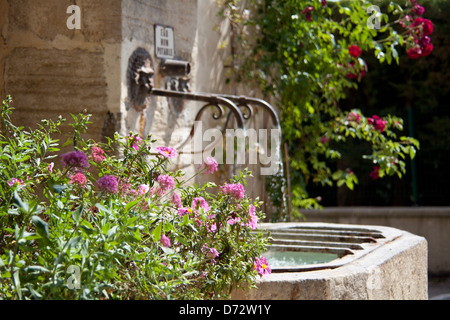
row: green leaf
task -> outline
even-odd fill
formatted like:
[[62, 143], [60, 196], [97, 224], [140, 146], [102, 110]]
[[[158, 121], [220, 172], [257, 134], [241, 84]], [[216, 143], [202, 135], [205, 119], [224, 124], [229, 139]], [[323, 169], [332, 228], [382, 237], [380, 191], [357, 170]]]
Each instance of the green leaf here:
[[32, 216], [31, 219], [33, 223], [36, 227], [39, 234], [40, 235], [46, 239], [50, 239], [49, 238], [48, 224], [38, 216]]
[[27, 202], [23, 202], [18, 193], [16, 192], [18, 191], [14, 191], [13, 196], [14, 203], [18, 205], [20, 209], [21, 209], [26, 212], [29, 212], [29, 204]]
[[134, 206], [140, 202], [140, 199], [137, 200], [128, 202], [125, 207], [124, 209], [124, 213], [126, 213]]
[[158, 242], [160, 240], [162, 232], [162, 227], [161, 222], [154, 230], [152, 234], [155, 241]]
[[118, 225], [114, 226], [108, 231], [106, 237], [107, 235], [108, 240], [109, 239], [115, 236], [115, 235], [117, 231], [118, 226], [116, 226]]

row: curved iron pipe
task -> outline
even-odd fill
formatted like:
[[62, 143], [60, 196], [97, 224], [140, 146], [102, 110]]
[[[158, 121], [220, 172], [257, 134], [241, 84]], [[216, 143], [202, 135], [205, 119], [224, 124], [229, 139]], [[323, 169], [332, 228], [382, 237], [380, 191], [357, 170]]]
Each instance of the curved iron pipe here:
[[197, 93], [189, 93], [169, 90], [161, 89], [154, 89], [149, 93], [152, 95], [162, 96], [169, 97], [205, 102], [213, 104], [221, 104], [229, 108], [236, 118], [237, 124], [241, 129], [245, 130], [245, 126], [244, 117], [242, 113], [235, 103], [234, 103], [226, 97], [220, 95], [216, 95]]
[[268, 103], [264, 100], [257, 98], [243, 96], [223, 95], [219, 95], [217, 96], [223, 97], [242, 105], [250, 103], [251, 104], [257, 104], [263, 107], [270, 115], [273, 123], [276, 127], [281, 128], [280, 121], [277, 113], [273, 107]]

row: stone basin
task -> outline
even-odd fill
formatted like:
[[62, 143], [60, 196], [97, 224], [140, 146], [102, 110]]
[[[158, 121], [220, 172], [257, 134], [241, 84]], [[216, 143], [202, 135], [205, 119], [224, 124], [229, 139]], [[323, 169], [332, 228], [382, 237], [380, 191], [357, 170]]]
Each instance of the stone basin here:
[[[383, 226], [301, 222], [297, 223], [269, 223], [260, 225], [260, 229], [265, 230], [270, 234], [271, 244], [265, 254], [272, 265], [272, 274], [257, 279], [257, 288], [249, 291], [239, 290], [233, 292], [231, 299], [274, 300], [373, 300], [428, 299], [427, 254], [427, 241], [423, 238], [402, 230]], [[286, 258], [282, 257], [285, 252]]]

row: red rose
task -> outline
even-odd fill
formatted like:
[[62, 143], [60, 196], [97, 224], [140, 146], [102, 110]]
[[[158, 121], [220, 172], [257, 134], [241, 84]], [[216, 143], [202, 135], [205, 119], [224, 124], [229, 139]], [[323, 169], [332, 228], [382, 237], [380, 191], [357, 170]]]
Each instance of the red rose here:
[[361, 54], [362, 52], [360, 48], [356, 45], [353, 45], [348, 48], [350, 55], [354, 58], [358, 58]]
[[375, 166], [374, 165], [373, 170], [369, 175], [372, 179], [373, 180], [375, 180], [379, 178], [379, 172], [380, 166]]
[[412, 25], [412, 28], [422, 28], [423, 35], [426, 36], [431, 35], [433, 32], [433, 24], [431, 21], [431, 20], [419, 17], [415, 19]]

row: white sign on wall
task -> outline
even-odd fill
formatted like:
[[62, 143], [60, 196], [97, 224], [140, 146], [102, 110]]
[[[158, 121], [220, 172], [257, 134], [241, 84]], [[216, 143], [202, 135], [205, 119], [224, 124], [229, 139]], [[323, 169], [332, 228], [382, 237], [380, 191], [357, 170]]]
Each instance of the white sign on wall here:
[[174, 35], [173, 28], [171, 27], [159, 25], [155, 25], [155, 56], [158, 58], [169, 59], [174, 57]]

